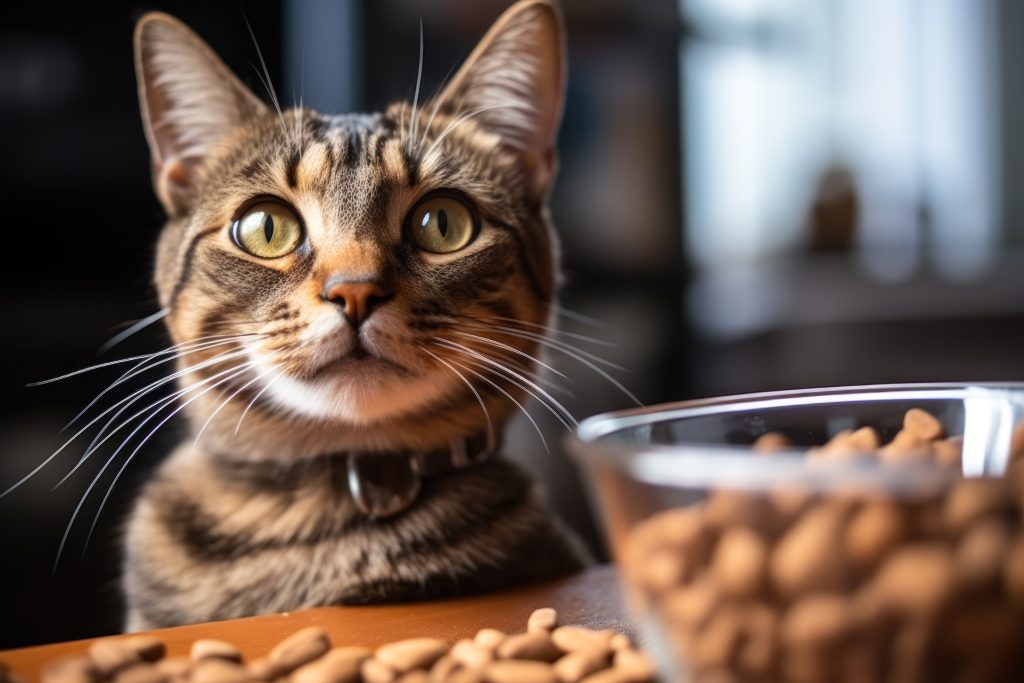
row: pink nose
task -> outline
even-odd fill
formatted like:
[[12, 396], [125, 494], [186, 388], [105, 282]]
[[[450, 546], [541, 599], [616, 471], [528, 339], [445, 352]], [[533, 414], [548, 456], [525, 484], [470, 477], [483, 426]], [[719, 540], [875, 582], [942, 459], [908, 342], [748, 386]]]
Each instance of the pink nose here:
[[324, 285], [323, 298], [343, 307], [344, 316], [354, 327], [358, 327], [367, 318], [376, 306], [387, 298], [390, 294], [379, 281], [348, 281], [330, 280]]

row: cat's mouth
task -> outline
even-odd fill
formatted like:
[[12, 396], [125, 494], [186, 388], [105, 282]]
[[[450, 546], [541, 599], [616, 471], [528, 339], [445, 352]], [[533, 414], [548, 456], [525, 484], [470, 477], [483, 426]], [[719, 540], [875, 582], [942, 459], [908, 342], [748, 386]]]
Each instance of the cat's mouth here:
[[356, 340], [350, 349], [334, 358], [321, 363], [302, 378], [308, 380], [316, 380], [335, 373], [372, 372], [387, 370], [406, 376], [411, 374], [410, 369], [398, 362], [386, 357], [367, 348], [360, 340]]

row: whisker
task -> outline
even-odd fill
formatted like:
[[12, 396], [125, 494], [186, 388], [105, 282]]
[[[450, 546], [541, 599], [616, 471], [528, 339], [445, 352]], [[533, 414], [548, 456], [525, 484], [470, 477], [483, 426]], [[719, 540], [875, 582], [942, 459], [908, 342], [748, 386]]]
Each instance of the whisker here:
[[[150, 359], [142, 361], [125, 372], [98, 394], [83, 408], [61, 429], [62, 433], [74, 424], [94, 405], [106, 394], [114, 388], [133, 378], [162, 364], [178, 360], [193, 353], [197, 353], [221, 346], [234, 343], [244, 338], [243, 336], [233, 336], [199, 344], [187, 347], [183, 344], [164, 351], [151, 354]], [[168, 352], [172, 355], [151, 363], [152, 358]]]
[[467, 319], [481, 321], [501, 322], [530, 327], [541, 330], [545, 333], [555, 335], [559, 335], [611, 348], [617, 348], [618, 344], [594, 337], [576, 333], [545, 325], [503, 316], [461, 316]]
[[115, 335], [101, 346], [97, 352], [101, 355], [151, 324], [166, 317], [171, 310], [168, 308], [163, 308], [158, 311], [137, 321], [124, 330]]
[[450, 369], [467, 387], [472, 392], [479, 404], [484, 414], [487, 423], [488, 443], [496, 443], [495, 434], [491, 417], [483, 399], [475, 387], [460, 373], [452, 365], [442, 358], [424, 347], [420, 349]]
[[57, 488], [67, 481], [91, 456], [104, 443], [133, 420], [143, 414], [159, 402], [168, 399], [165, 397], [145, 407], [128, 418], [119, 426], [113, 430], [107, 431], [113, 423], [130, 405], [155, 389], [174, 381], [197, 370], [245, 355], [245, 351], [226, 352], [208, 360], [172, 374], [139, 390], [100, 414], [67, 441], [54, 455], [58, 453], [108, 412], [122, 403], [128, 401], [115, 415], [111, 417], [94, 438], [79, 460], [74, 466], [53, 488]]
[[472, 369], [453, 359], [451, 362], [477, 377], [491, 386], [515, 404], [531, 423], [538, 435], [546, 452], [550, 455], [550, 450], [541, 429], [535, 420], [529, 413], [523, 405], [510, 394], [488, 378], [484, 376]]
[[461, 114], [452, 121], [432, 143], [423, 158], [429, 158], [437, 146], [458, 126], [472, 118], [488, 111], [499, 109], [516, 109], [521, 107], [515, 105], [503, 104], [493, 104], [479, 107], [469, 112]]
[[269, 382], [267, 384], [262, 390], [257, 393], [247, 405], [243, 411], [235, 427], [234, 434], [237, 437], [243, 421], [249, 411], [261, 396], [270, 389], [273, 384], [284, 374], [280, 373]]
[[283, 113], [277, 96], [272, 84], [268, 69], [252, 27], [243, 9], [242, 11], [243, 18], [257, 53], [265, 78], [257, 71], [257, 76], [263, 84], [268, 92], [281, 124], [282, 130], [285, 134], [286, 140], [288, 137], [288, 132], [286, 124], [283, 117]]
[[225, 399], [220, 404], [210, 415], [197, 433], [193, 441], [193, 449], [197, 446], [202, 435], [210, 423], [219, 412], [234, 398], [248, 387], [257, 382], [278, 369], [274, 367], [258, 375], [241, 386]]
[[[176, 378], [177, 374], [139, 390], [128, 397], [118, 402], [95, 417], [61, 445], [61, 446], [23, 477], [0, 493], [0, 499], [4, 498], [44, 468], [83, 433], [101, 419], [126, 401], [152, 390]], [[85, 455], [75, 468], [76, 470], [84, 460]]]
[[409, 141], [406, 146], [409, 151], [412, 151], [411, 143], [416, 140], [417, 126], [417, 110], [422, 78], [424, 51], [424, 44], [423, 23], [421, 18], [419, 24], [419, 56], [416, 82], [414, 96], [410, 116], [410, 132]]
[[[511, 381], [532, 395], [545, 406], [571, 431], [575, 428], [576, 421], [573, 415], [558, 401], [542, 388], [514, 370], [505, 366], [486, 355], [476, 350], [446, 339], [438, 339], [437, 342], [452, 349], [459, 350], [512, 377]], [[515, 380], [523, 381], [535, 391], [531, 391], [528, 387], [520, 385]], [[533, 392], [539, 392], [539, 396]]]
[[574, 321], [594, 327], [603, 328], [609, 327], [607, 322], [564, 308], [559, 303], [551, 302], [544, 305], [557, 314]]
[[[240, 374], [246, 371], [251, 362], [243, 365], [234, 367], [193, 384], [179, 391], [173, 396], [171, 401], [165, 403], [155, 410], [132, 431], [108, 459], [94, 477], [76, 506], [72, 514], [61, 540], [53, 567], [53, 573], [57, 569], [67, 540], [79, 513], [87, 498], [102, 476], [121, 450], [141, 428], [144, 424], [157, 415], [165, 407], [184, 394], [209, 382], [226, 373], [233, 373]], [[117, 480], [130, 460], [157, 429], [198, 396], [191, 399], [174, 411], [161, 422], [157, 426], [139, 445], [134, 451], [118, 473], [104, 497], [85, 543], [87, 547], [99, 515]], [[214, 384], [203, 391], [204, 394], [218, 384]], [[236, 375], [230, 375], [225, 381]]]
[[477, 340], [513, 353], [541, 366], [553, 373], [565, 379], [570, 379], [568, 376], [549, 365], [530, 355], [512, 346], [496, 340], [482, 336], [466, 332], [452, 331], [456, 334]]

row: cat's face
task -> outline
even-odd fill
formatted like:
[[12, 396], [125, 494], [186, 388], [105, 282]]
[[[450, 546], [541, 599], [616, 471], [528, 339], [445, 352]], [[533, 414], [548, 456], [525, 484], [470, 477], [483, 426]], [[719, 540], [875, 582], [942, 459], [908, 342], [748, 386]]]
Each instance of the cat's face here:
[[264, 399], [298, 416], [357, 425], [372, 425], [447, 403], [484, 400], [498, 418], [510, 408], [497, 390], [523, 395], [484, 358], [527, 372], [537, 346], [535, 336], [548, 319], [556, 284], [556, 253], [544, 203], [554, 174], [554, 139], [560, 114], [564, 72], [559, 17], [546, 2], [521, 2], [500, 19], [449, 85], [432, 101], [400, 104], [373, 115], [327, 115], [301, 108], [278, 113], [255, 98], [190, 30], [166, 15], [146, 15], [136, 33], [140, 93], [154, 162], [154, 184], [170, 218], [159, 241], [156, 282], [174, 342], [209, 346], [187, 359], [207, 381], [218, 373], [241, 387], [238, 400]]

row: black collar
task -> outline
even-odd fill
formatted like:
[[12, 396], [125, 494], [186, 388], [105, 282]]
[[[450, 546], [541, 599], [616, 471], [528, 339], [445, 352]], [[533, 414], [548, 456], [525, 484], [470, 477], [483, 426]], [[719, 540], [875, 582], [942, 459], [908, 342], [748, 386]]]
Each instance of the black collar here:
[[486, 460], [498, 450], [498, 440], [489, 432], [471, 437], [453, 440], [445, 447], [429, 452], [406, 451], [345, 453], [348, 489], [360, 511], [371, 518], [384, 518], [392, 516], [408, 508], [419, 495], [423, 480], [466, 468]]
[[339, 489], [347, 489], [361, 513], [371, 518], [385, 518], [397, 514], [411, 506], [420, 493], [423, 481], [472, 466], [487, 459], [500, 448], [500, 437], [486, 432], [474, 436], [456, 439], [445, 446], [431, 451], [336, 452], [291, 462], [273, 459], [257, 461], [242, 459], [225, 454], [216, 454], [213, 459], [214, 466], [233, 481], [245, 482], [259, 490], [295, 491], [315, 480], [321, 482], [326, 475]]

